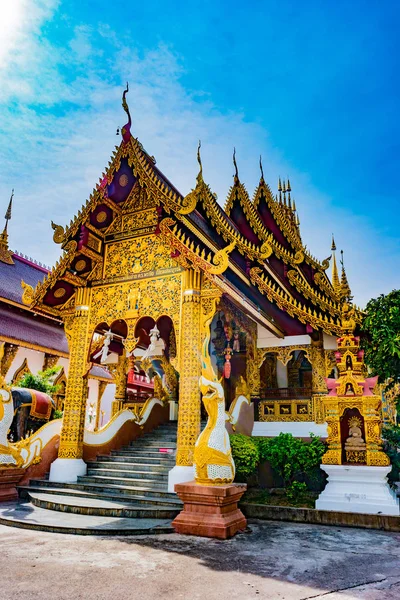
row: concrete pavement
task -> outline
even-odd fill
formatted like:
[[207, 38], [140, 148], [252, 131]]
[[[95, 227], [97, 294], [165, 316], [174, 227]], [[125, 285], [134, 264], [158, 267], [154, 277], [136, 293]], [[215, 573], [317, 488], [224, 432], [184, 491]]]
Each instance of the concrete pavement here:
[[0, 600], [80, 600], [154, 599], [213, 600], [309, 600], [314, 598], [328, 600], [392, 600], [400, 598], [400, 534], [367, 530], [272, 522], [254, 522], [249, 524], [249, 531], [226, 542], [176, 535], [106, 538], [66, 535], [23, 530], [0, 526]]

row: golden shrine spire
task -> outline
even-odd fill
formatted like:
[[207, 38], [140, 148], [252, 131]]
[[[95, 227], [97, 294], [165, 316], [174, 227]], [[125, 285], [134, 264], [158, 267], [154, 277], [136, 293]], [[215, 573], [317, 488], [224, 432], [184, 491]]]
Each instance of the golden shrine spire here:
[[14, 194], [14, 190], [13, 188], [9, 202], [8, 207], [5, 214], [5, 220], [6, 222], [2, 234], [0, 234], [0, 261], [9, 264], [14, 264], [12, 257], [12, 253], [8, 247], [8, 231], [7, 233], [8, 222], [11, 218], [12, 207], [12, 203]]
[[332, 235], [332, 246], [331, 246], [333, 262], [332, 260], [332, 284], [335, 292], [339, 294], [340, 292], [340, 284], [337, 266], [336, 259], [335, 250], [336, 252], [336, 247], [333, 234]]

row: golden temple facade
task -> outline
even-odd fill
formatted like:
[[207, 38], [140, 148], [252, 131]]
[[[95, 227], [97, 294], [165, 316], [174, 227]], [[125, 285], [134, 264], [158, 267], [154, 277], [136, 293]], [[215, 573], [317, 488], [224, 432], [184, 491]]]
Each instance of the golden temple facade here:
[[[234, 400], [239, 382], [245, 381], [255, 408], [258, 436], [288, 431], [303, 435], [314, 429], [323, 434], [325, 419], [322, 397], [327, 391], [325, 380], [335, 368], [336, 338], [342, 335], [342, 305], [351, 298], [344, 268], [340, 281], [334, 254], [331, 281], [327, 274], [331, 260], [319, 261], [307, 251], [301, 239], [299, 218], [289, 181], [279, 181], [277, 195], [273, 194], [262, 173], [252, 200], [240, 180], [234, 155], [235, 177], [223, 210], [204, 178], [198, 146], [199, 171], [195, 187], [184, 197], [158, 169], [155, 161], [131, 133], [131, 120], [124, 93], [123, 104], [129, 120], [122, 130], [122, 139], [89, 199], [66, 228], [52, 223], [55, 242], [61, 245], [62, 254], [57, 264], [36, 288], [22, 281], [24, 303], [37, 312], [62, 319], [69, 346], [69, 368], [59, 458], [76, 460], [82, 457], [83, 431], [89, 374], [95, 363], [109, 365], [117, 387], [112, 411], [119, 412], [127, 403], [127, 379], [138, 363], [146, 372], [150, 347], [161, 365], [159, 373], [153, 371], [155, 394], [178, 406], [177, 466], [192, 466], [194, 446], [200, 432], [201, 402], [199, 387], [201, 346], [205, 336], [201, 323], [212, 317], [211, 357], [224, 385], [227, 402]], [[361, 320], [360, 312], [352, 309], [356, 325]]]

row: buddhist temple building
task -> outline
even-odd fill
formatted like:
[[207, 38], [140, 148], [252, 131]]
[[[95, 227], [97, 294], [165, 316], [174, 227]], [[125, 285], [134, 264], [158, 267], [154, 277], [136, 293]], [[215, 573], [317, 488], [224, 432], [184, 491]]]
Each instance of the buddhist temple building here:
[[[74, 461], [82, 458], [83, 425], [91, 397], [93, 381], [97, 381], [97, 395], [103, 381], [112, 395], [111, 415], [132, 404], [139, 403], [152, 394], [171, 404], [171, 417], [178, 420], [176, 467], [187, 468], [193, 464], [193, 448], [200, 431], [201, 403], [198, 381], [201, 373], [200, 352], [204, 336], [203, 323], [212, 317], [210, 355], [224, 387], [227, 407], [235, 400], [239, 383], [244, 381], [254, 407], [255, 421], [253, 435], [273, 436], [282, 431], [306, 438], [310, 432], [327, 436], [322, 397], [327, 392], [325, 377], [335, 377], [336, 338], [341, 336], [342, 305], [352, 299], [344, 265], [339, 279], [333, 241], [331, 257], [321, 261], [310, 254], [301, 237], [300, 220], [290, 181], [279, 180], [275, 191], [265, 181], [260, 160], [260, 178], [251, 199], [241, 180], [235, 154], [233, 158], [233, 181], [223, 209], [207, 183], [198, 146], [199, 171], [192, 190], [182, 195], [158, 168], [155, 160], [135, 136], [124, 92], [123, 106], [129, 120], [120, 132], [122, 138], [88, 200], [66, 226], [53, 224], [54, 242], [60, 245], [60, 259], [51, 270], [11, 252], [7, 262], [6, 230], [0, 264], [2, 322], [0, 338], [7, 346], [6, 364], [10, 382], [25, 359], [25, 368], [32, 368], [28, 352], [37, 351], [42, 366], [57, 360], [63, 367], [66, 384], [59, 459]], [[355, 323], [360, 323], [361, 313], [353, 307]]]

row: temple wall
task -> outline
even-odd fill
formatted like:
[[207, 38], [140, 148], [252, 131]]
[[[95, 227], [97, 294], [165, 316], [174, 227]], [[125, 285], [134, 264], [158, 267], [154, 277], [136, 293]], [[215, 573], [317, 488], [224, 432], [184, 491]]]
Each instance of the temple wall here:
[[[88, 385], [88, 397], [86, 405], [85, 428], [90, 431], [93, 431], [96, 423], [96, 413], [98, 405], [98, 397], [100, 380], [89, 378]], [[105, 389], [101, 398], [99, 409], [99, 427], [108, 423], [111, 417], [111, 406], [115, 396], [115, 390], [116, 388], [115, 384], [108, 384]], [[104, 411], [103, 419], [100, 411]]]
[[19, 347], [17, 352], [8, 370], [6, 377], [6, 381], [11, 382], [13, 378], [15, 373], [22, 365], [25, 359], [27, 360], [27, 365], [29, 369], [33, 374], [37, 374], [38, 371], [42, 370], [44, 359], [45, 354], [36, 350], [31, 349], [22, 347]]
[[62, 367], [63, 368], [66, 375], [68, 377], [69, 362], [67, 358], [61, 357], [60, 357], [57, 362], [57, 365]]
[[261, 437], [275, 437], [282, 433], [291, 433], [294, 437], [308, 438], [310, 437], [310, 433], [312, 433], [323, 438], [327, 438], [327, 424], [317, 424], [313, 422], [297, 422], [287, 421], [283, 422], [275, 421], [271, 422], [259, 421], [255, 421], [252, 436]]
[[[103, 419], [103, 425], [107, 423], [111, 417], [111, 408], [115, 395], [116, 388], [115, 384], [108, 384], [105, 390], [101, 400], [100, 410], [104, 410], [105, 412]], [[100, 417], [100, 424], [101, 422], [101, 415]]]
[[309, 335], [288, 336], [284, 338], [279, 338], [275, 336], [270, 332], [259, 324], [257, 324], [257, 347], [260, 348], [278, 347], [296, 345], [311, 345], [311, 339]]
[[288, 379], [287, 366], [282, 363], [281, 361], [277, 360], [276, 370], [278, 387], [280, 388], [284, 388], [288, 387]]
[[98, 395], [99, 385], [99, 381], [94, 379], [88, 379], [88, 396], [86, 404], [85, 427], [88, 431], [93, 431], [95, 426]]
[[[35, 375], [42, 370], [45, 357], [45, 353], [43, 352], [27, 348], [20, 346], [7, 371], [6, 380], [10, 384], [16, 372], [23, 364], [26, 358], [28, 368], [31, 373]], [[111, 404], [115, 394], [115, 384], [108, 384], [102, 396], [100, 410], [104, 410], [103, 425], [109, 421], [111, 414]], [[88, 410], [90, 403], [94, 403], [95, 407], [97, 407], [99, 384], [99, 380], [95, 379], [89, 378], [89, 390], [85, 422], [88, 426]], [[67, 377], [68, 377], [69, 360], [64, 357], [59, 357], [56, 365], [62, 367]]]
[[323, 343], [324, 349], [329, 350], [337, 350], [337, 338], [333, 336], [328, 335], [325, 333], [323, 333]]

